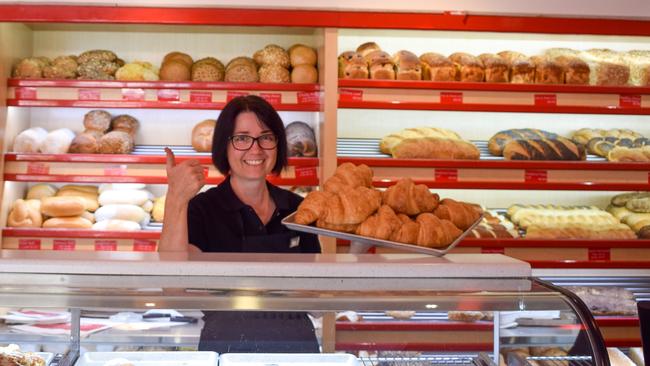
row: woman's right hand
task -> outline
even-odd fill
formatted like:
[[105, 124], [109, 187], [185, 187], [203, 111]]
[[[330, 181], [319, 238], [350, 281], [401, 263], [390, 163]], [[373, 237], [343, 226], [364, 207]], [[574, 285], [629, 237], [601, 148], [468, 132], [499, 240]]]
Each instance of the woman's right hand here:
[[175, 161], [175, 156], [171, 149], [165, 147], [166, 157], [166, 168], [168, 184], [167, 201], [172, 197], [180, 203], [186, 204], [198, 193], [205, 183], [205, 179], [204, 168], [197, 159], [186, 160], [178, 164]]

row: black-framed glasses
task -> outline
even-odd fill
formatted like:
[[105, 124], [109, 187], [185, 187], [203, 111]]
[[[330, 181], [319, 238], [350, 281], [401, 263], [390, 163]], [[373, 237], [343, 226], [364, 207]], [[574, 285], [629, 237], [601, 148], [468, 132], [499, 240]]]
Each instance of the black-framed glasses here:
[[267, 133], [269, 134], [264, 134], [257, 137], [254, 137], [247, 135], [242, 134], [238, 135], [234, 135], [229, 138], [231, 142], [233, 147], [237, 150], [243, 151], [248, 150], [252, 147], [255, 142], [257, 142], [260, 148], [266, 150], [270, 150], [274, 149], [277, 145], [278, 141], [277, 137], [271, 133]]

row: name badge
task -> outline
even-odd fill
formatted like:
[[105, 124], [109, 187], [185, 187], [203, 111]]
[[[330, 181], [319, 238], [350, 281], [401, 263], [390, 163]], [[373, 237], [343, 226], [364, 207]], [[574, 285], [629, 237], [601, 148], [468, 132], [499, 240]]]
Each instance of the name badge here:
[[289, 248], [294, 248], [298, 246], [299, 246], [300, 238], [301, 237], [298, 236], [291, 238]]

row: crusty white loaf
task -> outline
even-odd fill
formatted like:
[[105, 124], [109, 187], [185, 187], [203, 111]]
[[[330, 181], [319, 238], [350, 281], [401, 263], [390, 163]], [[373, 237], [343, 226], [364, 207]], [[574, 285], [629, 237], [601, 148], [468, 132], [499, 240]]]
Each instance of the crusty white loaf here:
[[150, 220], [150, 216], [142, 207], [128, 204], [111, 204], [100, 207], [95, 213], [96, 222], [113, 219], [129, 220], [138, 223], [143, 227], [147, 225]]
[[44, 129], [40, 127], [34, 127], [23, 131], [15, 137], [13, 147], [13, 151], [19, 153], [38, 153], [41, 145], [47, 136], [48, 132]]
[[111, 204], [129, 204], [139, 206], [143, 205], [145, 202], [154, 198], [152, 194], [148, 191], [144, 190], [107, 190], [102, 192], [99, 196], [98, 200], [101, 206], [105, 206]]
[[50, 132], [42, 142], [39, 148], [40, 152], [50, 154], [62, 154], [67, 153], [72, 142], [75, 137], [75, 133], [71, 130], [67, 128], [62, 128]]

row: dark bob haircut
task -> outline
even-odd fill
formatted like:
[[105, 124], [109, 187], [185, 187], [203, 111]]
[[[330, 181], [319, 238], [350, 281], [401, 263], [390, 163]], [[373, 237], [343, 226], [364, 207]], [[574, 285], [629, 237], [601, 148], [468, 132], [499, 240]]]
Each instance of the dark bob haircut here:
[[273, 107], [263, 98], [253, 95], [235, 97], [229, 102], [228, 102], [221, 112], [217, 120], [213, 136], [212, 157], [213, 164], [222, 174], [226, 175], [230, 173], [231, 168], [228, 162], [227, 153], [228, 145], [235, 129], [235, 122], [238, 115], [243, 112], [253, 112], [261, 122], [269, 128], [274, 134], [278, 141], [276, 162], [273, 168], [272, 172], [277, 175], [288, 165], [286, 133], [284, 125], [280, 117]]

